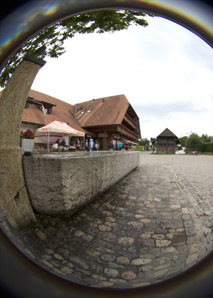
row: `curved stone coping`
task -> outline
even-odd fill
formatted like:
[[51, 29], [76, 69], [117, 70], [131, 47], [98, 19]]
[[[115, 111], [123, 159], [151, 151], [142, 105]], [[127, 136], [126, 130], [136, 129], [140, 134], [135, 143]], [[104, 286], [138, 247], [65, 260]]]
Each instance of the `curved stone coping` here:
[[39, 154], [39, 156], [41, 156], [44, 158], [85, 158], [92, 157], [105, 156], [118, 154], [135, 153], [132, 151], [97, 151], [94, 151], [90, 152], [53, 152], [45, 154]]
[[85, 152], [50, 154], [37, 154], [30, 156], [24, 156], [23, 161], [26, 184], [31, 202], [34, 209], [40, 213], [52, 215], [63, 215], [67, 216], [77, 211], [78, 209], [87, 204], [100, 193], [102, 193], [138, 166], [139, 156], [139, 152], [111, 152]]

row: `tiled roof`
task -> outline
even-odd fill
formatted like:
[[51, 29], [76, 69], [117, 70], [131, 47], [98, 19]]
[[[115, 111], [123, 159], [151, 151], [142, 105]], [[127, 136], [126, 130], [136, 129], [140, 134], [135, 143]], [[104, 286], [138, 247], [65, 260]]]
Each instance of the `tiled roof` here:
[[51, 114], [45, 114], [40, 110], [39, 110], [37, 106], [32, 104], [31, 103], [30, 108], [26, 109], [24, 109], [22, 117], [22, 121], [31, 123], [35, 123], [43, 125], [45, 125], [55, 120], [67, 123], [70, 126], [78, 130], [83, 131], [83, 130], [77, 120], [75, 119], [73, 106], [65, 102], [53, 97], [37, 91], [31, 90], [30, 91], [28, 95], [28, 96], [36, 100], [36, 101], [49, 103], [54, 105], [56, 106], [53, 106]]
[[34, 90], [30, 90], [28, 97], [32, 98], [39, 102], [45, 103], [49, 103], [53, 105], [51, 114], [44, 114], [35, 104], [30, 104], [30, 108], [24, 109], [22, 119], [23, 122], [34, 123], [39, 124], [42, 126], [47, 124], [55, 120], [65, 122], [70, 126], [80, 131], [84, 131], [82, 127], [102, 126], [109, 125], [117, 125], [121, 124], [126, 113], [129, 107], [131, 106], [125, 95], [119, 95], [101, 98], [79, 103], [80, 104], [71, 105], [65, 102], [53, 97], [43, 93]]
[[173, 137], [177, 138], [177, 136], [167, 128], [159, 135], [158, 136], [157, 138], [162, 137], [172, 137], [175, 138]]
[[121, 124], [125, 114], [130, 104], [129, 103], [125, 95], [116, 95], [118, 96], [113, 96], [96, 99], [84, 102], [74, 105], [74, 107], [76, 110], [77, 117], [82, 127], [86, 127], [106, 125], [112, 125]]

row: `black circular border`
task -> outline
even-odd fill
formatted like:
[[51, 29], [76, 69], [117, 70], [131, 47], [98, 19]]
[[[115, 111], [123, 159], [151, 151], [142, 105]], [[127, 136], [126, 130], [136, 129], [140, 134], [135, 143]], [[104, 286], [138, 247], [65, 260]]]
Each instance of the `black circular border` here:
[[[12, 243], [5, 234], [1, 230], [0, 235], [0, 286], [2, 297], [27, 297], [31, 298], [36, 297], [49, 298], [86, 297], [99, 298], [111, 296], [112, 297], [129, 297], [133, 298], [142, 297], [172, 297], [176, 298], [193, 297], [211, 297], [213, 293], [213, 286], [212, 284], [213, 276], [212, 272], [213, 254], [211, 253], [200, 262], [184, 272], [168, 280], [149, 286], [137, 289], [122, 290], [106, 289], [96, 289], [83, 286], [68, 282], [53, 275], [36, 265], [24, 256]], [[0, 18], [7, 16], [11, 11], [15, 11], [20, 5], [30, 1], [18, 0], [10, 0], [9, 3], [5, 3], [1, 12]], [[194, 1], [188, 0], [190, 5], [199, 5], [202, 9], [202, 2], [210, 6], [210, 1]], [[203, 37], [210, 45], [212, 42], [212, 38], [204, 34]], [[4, 57], [8, 57], [15, 48], [10, 48]], [[176, 21], [184, 24], [187, 28], [186, 20], [176, 19]], [[193, 31], [200, 35], [199, 29], [195, 28]], [[97, 4], [98, 0], [92, 1], [94, 4], [93, 8], [96, 8], [95, 1]], [[129, 4], [129, 8], [133, 8], [134, 5]], [[170, 19], [176, 18], [172, 14]], [[108, 2], [115, 2], [117, 1], [105, 1]], [[58, 15], [58, 19], [62, 17]], [[103, 5], [104, 0], [101, 0]], [[122, 7], [122, 0], [120, 4]], [[130, 3], [132, 1], [126, 1]], [[118, 5], [118, 2], [114, 5]], [[85, 8], [87, 7], [85, 2]]]

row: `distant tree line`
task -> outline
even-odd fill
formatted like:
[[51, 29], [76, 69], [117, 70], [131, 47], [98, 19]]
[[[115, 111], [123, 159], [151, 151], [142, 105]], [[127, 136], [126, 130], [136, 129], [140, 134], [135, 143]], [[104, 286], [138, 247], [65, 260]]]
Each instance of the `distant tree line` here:
[[191, 133], [191, 135], [182, 137], [180, 138], [179, 139], [182, 146], [182, 147], [186, 147], [189, 151], [210, 152], [213, 152], [213, 136], [210, 136], [206, 134], [202, 134], [200, 137], [197, 133]]
[[135, 141], [137, 142], [139, 146], [149, 146], [150, 141], [146, 138], [141, 139]]
[[[213, 153], [213, 136], [210, 136], [206, 134], [202, 134], [200, 137], [197, 133], [192, 133], [188, 136], [186, 136], [179, 138], [180, 144], [183, 146], [181, 147], [186, 147], [188, 151], [211, 152]], [[150, 141], [146, 138], [142, 138], [134, 141], [137, 142], [139, 146], [148, 147], [150, 143]], [[151, 138], [151, 142], [152, 141], [155, 139]]]

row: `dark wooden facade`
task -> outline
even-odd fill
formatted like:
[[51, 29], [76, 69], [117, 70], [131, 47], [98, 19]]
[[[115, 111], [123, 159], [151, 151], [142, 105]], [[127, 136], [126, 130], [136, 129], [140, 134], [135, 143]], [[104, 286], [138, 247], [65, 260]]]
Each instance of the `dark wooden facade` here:
[[117, 148], [117, 145], [118, 141], [125, 142], [125, 140], [135, 140], [140, 138], [140, 126], [139, 119], [136, 118], [134, 121], [129, 115], [127, 112], [121, 124], [107, 125], [99, 126], [83, 127], [86, 131], [91, 132], [91, 135], [96, 139], [97, 139], [100, 145], [100, 149], [105, 150], [107, 150], [109, 145], [110, 141], [114, 140], [115, 142], [115, 148]]
[[177, 145], [179, 142], [179, 140], [176, 135], [167, 128], [152, 142], [154, 152], [159, 153], [159, 152], [170, 153], [174, 153], [176, 152], [178, 148]]
[[140, 125], [139, 118], [136, 113], [132, 107], [129, 103], [125, 96], [121, 95], [113, 97], [93, 100], [89, 102], [81, 103], [78, 106], [78, 111], [76, 114], [76, 116], [83, 129], [87, 132], [85, 137], [89, 138], [89, 133], [96, 140], [98, 140], [99, 144], [101, 150], [107, 150], [110, 142], [113, 141], [114, 149], [118, 148], [117, 144], [120, 140], [124, 144], [127, 140], [132, 141], [138, 139], [140, 139], [141, 135], [140, 130]]

